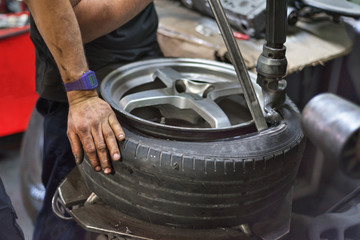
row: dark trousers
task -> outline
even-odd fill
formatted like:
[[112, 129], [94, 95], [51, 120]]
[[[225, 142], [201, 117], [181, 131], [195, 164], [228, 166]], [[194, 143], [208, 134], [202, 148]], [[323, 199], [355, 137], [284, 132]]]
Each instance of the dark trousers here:
[[2, 181], [0, 177], [0, 239], [3, 240], [24, 240], [24, 236], [22, 231], [16, 221], [17, 217], [17, 216], [11, 202], [9, 197], [6, 192]]
[[45, 99], [39, 98], [36, 105], [37, 110], [44, 116], [44, 147], [43, 156], [42, 177], [42, 181], [46, 189], [46, 192], [42, 208], [38, 214], [35, 224], [35, 228], [33, 236], [33, 240], [79, 240], [84, 239], [86, 233], [74, 220], [63, 220], [59, 218], [53, 213], [51, 204], [52, 198], [57, 188], [61, 182], [74, 167], [75, 165], [75, 161], [71, 149], [69, 141], [66, 134], [67, 128], [68, 104], [51, 101]]

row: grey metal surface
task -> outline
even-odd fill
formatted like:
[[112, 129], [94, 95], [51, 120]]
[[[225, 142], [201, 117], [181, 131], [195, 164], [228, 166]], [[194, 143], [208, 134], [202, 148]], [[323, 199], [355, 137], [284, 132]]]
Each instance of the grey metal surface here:
[[347, 194], [344, 198], [339, 201], [325, 212], [328, 213], [333, 213], [338, 212], [342, 209], [344, 209], [344, 207], [349, 207], [346, 205], [349, 205], [349, 202], [356, 202], [356, 198], [360, 195], [360, 186], [358, 186], [358, 187], [351, 192], [352, 193]]
[[353, 17], [360, 17], [360, 5], [352, 2], [348, 0], [302, 0], [305, 4], [328, 12], [340, 15], [348, 16]]
[[68, 215], [68, 213], [67, 209], [64, 205], [62, 200], [59, 197], [59, 191], [56, 191], [52, 199], [51, 206], [52, 204], [52, 210], [55, 215], [59, 218], [63, 220], [71, 220], [72, 218], [72, 217]]
[[267, 0], [266, 9], [267, 12], [266, 17], [266, 37], [267, 45], [272, 47], [276, 47], [280, 44], [280, 49], [286, 40], [287, 26], [287, 0]]
[[340, 160], [344, 171], [351, 176], [356, 177], [360, 177], [360, 156], [359, 151], [360, 133], [360, 107], [330, 93], [326, 93], [317, 96], [308, 103], [303, 110], [301, 122], [305, 134], [315, 145], [321, 149], [328, 158]]
[[[169, 138], [188, 139], [188, 133], [196, 139], [204, 139], [208, 140], [216, 137], [216, 133], [221, 132], [222, 136], [247, 133], [256, 131], [251, 115], [244, 98], [244, 94], [232, 65], [203, 59], [195, 59], [177, 58], [175, 59], [156, 59], [138, 62], [121, 67], [106, 76], [101, 85], [101, 95], [108, 103], [120, 113], [123, 121], [136, 122], [135, 127], [145, 133], [155, 135], [151, 129], [157, 128], [156, 136]], [[250, 73], [253, 87], [263, 110], [263, 96], [260, 86], [255, 83], [256, 75]]]
[[[239, 90], [236, 86], [236, 84], [222, 83], [215, 83], [211, 84], [206, 82], [194, 81], [186, 78], [172, 68], [164, 68], [156, 70], [154, 77], [162, 81], [166, 86], [166, 88], [150, 90], [136, 93], [128, 95], [121, 99], [119, 103], [120, 107], [129, 112], [137, 108], [159, 105], [169, 104], [181, 109], [192, 109], [200, 115], [213, 128], [231, 127], [230, 120], [219, 106], [215, 102], [215, 96], [218, 97], [240, 93]], [[208, 96], [205, 95], [206, 91], [210, 89], [210, 92]], [[185, 120], [191, 121], [189, 118]]]
[[226, 17], [225, 13], [219, 0], [209, 0], [210, 6], [215, 16], [215, 18], [220, 29], [225, 43], [227, 47], [228, 51], [230, 55], [239, 80], [242, 87], [247, 104], [253, 118], [258, 131], [264, 130], [268, 127], [265, 118], [261, 109], [248, 73], [244, 60], [241, 54], [240, 50]]
[[360, 223], [360, 204], [358, 204], [344, 212], [338, 213], [326, 213], [315, 217], [311, 217], [298, 214], [293, 214], [293, 222], [298, 225], [302, 227], [305, 232], [303, 237], [299, 238], [300, 233], [294, 235], [292, 239], [304, 239], [313, 240], [326, 239], [349, 240], [354, 240], [359, 239], [360, 236], [358, 227]]
[[283, 78], [286, 74], [287, 67], [286, 48], [283, 44], [286, 42], [287, 16], [287, 0], [267, 0], [266, 33], [266, 42], [264, 45], [263, 50], [257, 61], [257, 67], [258, 77], [257, 81], [263, 90], [266, 111], [271, 113], [275, 107], [275, 109], [283, 104], [285, 100], [285, 90], [287, 83]]

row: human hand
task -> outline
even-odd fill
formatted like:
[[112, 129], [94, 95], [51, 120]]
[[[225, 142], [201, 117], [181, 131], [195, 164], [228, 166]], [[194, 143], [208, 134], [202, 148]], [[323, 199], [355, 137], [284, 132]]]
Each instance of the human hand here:
[[70, 0], [71, 5], [73, 8], [77, 6], [81, 0]]
[[99, 171], [103, 170], [105, 174], [111, 173], [111, 162], [109, 156], [115, 161], [120, 161], [120, 153], [116, 139], [120, 141], [124, 140], [125, 136], [120, 124], [117, 119], [115, 114], [109, 105], [97, 96], [96, 92], [88, 91], [75, 91], [68, 93], [69, 104], [68, 125], [67, 133], [75, 159], [77, 164], [81, 163], [83, 159], [83, 150], [84, 150], [89, 160], [91, 165], [95, 171]]

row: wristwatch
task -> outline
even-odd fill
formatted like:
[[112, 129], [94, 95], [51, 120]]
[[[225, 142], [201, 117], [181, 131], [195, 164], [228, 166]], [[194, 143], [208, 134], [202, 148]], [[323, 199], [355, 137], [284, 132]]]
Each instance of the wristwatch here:
[[66, 92], [70, 91], [87, 90], [91, 90], [95, 89], [98, 85], [97, 79], [95, 74], [93, 71], [89, 70], [90, 71], [85, 72], [80, 78], [73, 82], [67, 83], [64, 84], [64, 85]]

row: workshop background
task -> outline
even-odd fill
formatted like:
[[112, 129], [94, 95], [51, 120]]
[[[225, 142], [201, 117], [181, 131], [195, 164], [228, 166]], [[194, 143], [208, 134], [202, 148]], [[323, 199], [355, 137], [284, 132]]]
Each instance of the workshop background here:
[[[288, 9], [289, 24], [286, 43], [288, 64], [286, 80], [288, 84], [286, 92], [301, 111], [315, 95], [327, 92], [341, 97], [358, 106], [360, 105], [360, 22], [357, 17], [342, 16], [347, 14], [330, 12], [311, 7], [305, 3], [313, 1], [290, 1]], [[31, 239], [33, 227], [33, 215], [29, 216], [24, 204], [28, 199], [23, 198], [21, 186], [21, 165], [27, 156], [22, 153], [22, 140], [37, 98], [35, 91], [35, 56], [33, 47], [29, 37], [28, 12], [23, 1], [0, 0], [0, 79], [2, 85], [0, 91], [0, 176], [17, 212], [19, 225], [23, 228], [25, 239]], [[155, 0], [155, 4], [159, 17], [158, 40], [166, 57], [200, 58], [230, 63], [230, 57], [214, 19], [210, 17], [204, 5], [195, 5], [193, 1]], [[314, 217], [325, 213], [350, 193], [356, 193], [345, 203], [355, 207], [360, 200], [358, 188], [360, 181], [349, 177], [341, 170], [338, 162], [329, 160], [312, 142], [308, 141], [294, 189], [293, 212]], [[233, 13], [233, 17], [242, 20], [232, 22], [237, 43], [243, 55], [247, 68], [256, 73], [256, 65], [264, 43], [265, 25], [264, 9], [265, 0], [253, 1], [252, 8], [246, 5], [244, 1], [232, 0], [223, 4], [242, 2], [248, 8], [247, 12]], [[357, 233], [352, 235], [359, 236], [360, 220], [350, 225], [356, 228]], [[331, 232], [323, 235], [321, 239], [331, 239]], [[360, 5], [359, 1], [352, 1], [356, 4]], [[258, 12], [260, 8], [264, 8], [262, 12]]]

